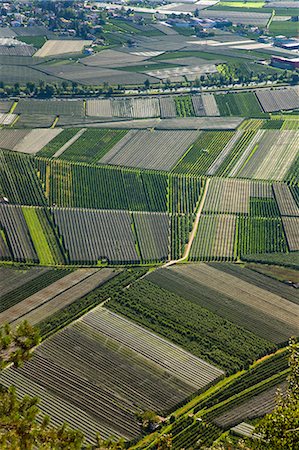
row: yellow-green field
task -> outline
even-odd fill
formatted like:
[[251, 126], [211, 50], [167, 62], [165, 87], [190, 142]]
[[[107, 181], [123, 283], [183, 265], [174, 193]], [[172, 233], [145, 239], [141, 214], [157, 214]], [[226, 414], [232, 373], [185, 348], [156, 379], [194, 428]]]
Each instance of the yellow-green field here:
[[27, 207], [23, 207], [22, 210], [30, 233], [32, 241], [37, 253], [41, 265], [49, 265], [56, 264], [52, 253], [42, 226], [41, 224], [35, 208]]
[[232, 1], [222, 1], [218, 3], [217, 6], [223, 6], [234, 7], [243, 8], [241, 7], [248, 8], [262, 8], [265, 4], [265, 2], [255, 1], [244, 2]]

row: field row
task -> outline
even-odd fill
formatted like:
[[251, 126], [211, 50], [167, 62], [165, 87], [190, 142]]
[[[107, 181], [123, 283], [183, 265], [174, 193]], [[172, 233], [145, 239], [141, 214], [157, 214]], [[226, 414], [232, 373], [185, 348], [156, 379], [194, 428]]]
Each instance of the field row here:
[[38, 348], [33, 359], [25, 364], [17, 373], [10, 369], [1, 374], [1, 382], [5, 385], [13, 383], [21, 393], [31, 393], [33, 388], [41, 399], [41, 410], [50, 414], [55, 424], [67, 420], [70, 425], [84, 431], [88, 442], [94, 442], [96, 431], [106, 438], [110, 436], [122, 436], [129, 439], [139, 434], [139, 428], [135, 414], [139, 411], [152, 410], [161, 412], [170, 408], [200, 387], [205, 385], [221, 375], [222, 371], [210, 365], [152, 333], [102, 308], [98, 308], [85, 316], [83, 320], [65, 329], [48, 340]]

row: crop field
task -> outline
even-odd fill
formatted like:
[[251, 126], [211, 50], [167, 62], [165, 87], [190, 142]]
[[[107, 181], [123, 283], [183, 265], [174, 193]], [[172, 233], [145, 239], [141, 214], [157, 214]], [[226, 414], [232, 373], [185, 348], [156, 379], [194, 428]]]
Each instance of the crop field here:
[[154, 172], [142, 172], [116, 168], [90, 166], [72, 163], [60, 160], [55, 160], [35, 159], [36, 168], [50, 205], [55, 205], [61, 207], [96, 208], [97, 209], [124, 209], [134, 211], [156, 211], [167, 212], [167, 186], [168, 180], [165, 174]]
[[[269, 341], [278, 343], [287, 341], [289, 336], [298, 334], [298, 323], [296, 318], [291, 318], [292, 311], [297, 315], [299, 306], [293, 301], [286, 298], [293, 293], [269, 279], [248, 271], [243, 275], [242, 269], [230, 270], [227, 264], [208, 264], [201, 263], [177, 266], [159, 270], [149, 275], [148, 279], [162, 288], [181, 296], [213, 312]], [[266, 286], [269, 280], [270, 287]]]
[[283, 220], [282, 221], [288, 245], [290, 251], [295, 251], [299, 250], [299, 217], [285, 217], [281, 219]]
[[206, 173], [208, 175], [213, 175], [217, 174], [217, 173], [224, 164], [231, 154], [237, 143], [241, 141], [242, 136], [244, 132], [241, 128], [235, 132], [233, 136], [223, 148], [213, 163], [208, 169]]
[[272, 412], [275, 405], [276, 394], [278, 389], [284, 392], [286, 384], [282, 383], [272, 387], [264, 392], [255, 396], [249, 400], [238, 406], [231, 408], [230, 412], [225, 412], [215, 419], [215, 423], [223, 428], [228, 428], [236, 424], [245, 419], [252, 419], [263, 416]]
[[214, 260], [218, 261], [225, 260], [233, 260], [235, 257], [235, 247], [236, 227], [237, 217], [234, 215], [224, 215], [202, 215], [200, 218], [197, 233], [192, 245], [190, 253], [190, 260], [193, 261], [201, 260], [202, 261], [206, 260], [210, 261]]
[[189, 239], [189, 235], [192, 229], [193, 219], [194, 221], [194, 215], [188, 214], [177, 214], [171, 216], [171, 234], [170, 238], [171, 244], [170, 260], [177, 259], [183, 257], [184, 252], [186, 244], [187, 244]]
[[216, 101], [221, 115], [226, 116], [242, 116], [249, 117], [260, 116], [262, 112], [254, 93], [248, 92], [250, 93], [240, 93], [236, 94], [232, 93], [223, 94], [219, 94], [215, 96]]
[[54, 156], [62, 159], [87, 163], [96, 163], [107, 153], [126, 135], [127, 131], [125, 130], [90, 129], [84, 130], [83, 128], [83, 133], [73, 136], [74, 143], [70, 142], [69, 146], [67, 141], [64, 145], [67, 148], [58, 150]]
[[[96, 432], [100, 432], [102, 437], [121, 436], [130, 439], [140, 433], [135, 414], [139, 410], [150, 410], [161, 411], [169, 409], [201, 386], [205, 385], [222, 374], [220, 370], [206, 363], [150, 332], [102, 308], [97, 308], [77, 323], [65, 329], [48, 340], [37, 349], [35, 357], [17, 372], [9, 370], [0, 376], [3, 384], [12, 383], [22, 392], [31, 393], [32, 388], [41, 398], [41, 410], [51, 415], [55, 424], [66, 421], [73, 427], [81, 429], [86, 435], [88, 442], [94, 442]], [[91, 376], [86, 379], [87, 368]]]
[[[286, 328], [282, 321], [272, 318], [270, 321], [267, 314], [261, 315], [259, 310], [248, 302], [243, 303], [229, 294], [219, 293], [212, 284], [211, 280], [199, 278], [203, 264], [189, 264], [186, 269], [182, 270], [179, 266], [153, 272], [147, 278], [158, 286], [184, 298], [189, 301], [196, 304], [245, 329], [268, 341], [271, 341], [276, 343], [285, 342], [293, 331], [291, 326]], [[266, 283], [270, 279], [271, 289], [280, 292], [281, 296], [286, 299], [285, 292], [281, 290], [275, 285], [271, 284], [271, 279], [265, 277], [260, 279], [259, 274], [251, 273], [247, 277], [240, 273], [230, 272], [227, 268], [223, 269], [223, 265], [218, 262], [212, 267], [216, 270], [220, 269], [232, 274], [234, 277], [235, 286], [238, 286], [238, 281], [243, 279], [254, 286], [259, 283], [264, 297], [267, 291], [269, 295], [269, 289], [265, 290]]]
[[11, 125], [14, 121], [16, 119], [17, 115], [13, 114], [10, 114], [0, 113], [0, 125], [6, 126]]
[[160, 114], [162, 119], [167, 118], [171, 118], [176, 117], [176, 106], [173, 98], [171, 97], [164, 97], [164, 96], [159, 98], [160, 108]]
[[85, 46], [89, 46], [92, 41], [86, 40], [56, 40], [52, 39], [45, 42], [43, 46], [35, 53], [35, 57], [40, 57], [40, 58], [65, 54], [81, 53]]
[[123, 146], [121, 141], [99, 161], [105, 164], [119, 165], [140, 168], [163, 170], [170, 170], [176, 162], [190, 147], [196, 139], [198, 135], [198, 131], [158, 131], [133, 131], [125, 137]]
[[169, 235], [170, 219], [167, 213], [135, 213], [132, 214], [138, 243], [142, 260], [146, 262], [167, 261], [169, 254]]
[[112, 299], [105, 305], [110, 309], [161, 335], [175, 344], [179, 345], [186, 350], [216, 366], [230, 372], [236, 370], [259, 354], [271, 348], [273, 344], [254, 335], [248, 331], [239, 327], [184, 297], [168, 291], [159, 287], [146, 279], [142, 279]]
[[1, 233], [2, 240], [8, 245], [10, 252], [14, 261], [21, 262], [38, 262], [38, 258], [32, 243], [29, 232], [21, 207], [12, 205], [0, 205], [0, 227], [4, 234]]
[[42, 208], [26, 207], [21, 207], [35, 248], [37, 252], [40, 264], [61, 264], [65, 263], [65, 252], [54, 231], [52, 220], [49, 214], [48, 210]]
[[263, 137], [266, 131], [260, 129], [256, 131], [249, 131], [245, 134], [243, 139], [237, 145], [238, 151], [234, 152], [235, 156], [229, 164], [225, 171], [231, 177], [235, 177], [238, 173], [245, 165], [255, 151], [258, 147], [258, 144]]
[[29, 132], [29, 130], [18, 130], [4, 129], [0, 129], [0, 148], [8, 150], [13, 150], [18, 143], [23, 140], [23, 139]]
[[241, 8], [240, 12], [234, 11], [215, 10], [205, 10], [201, 11], [201, 17], [213, 19], [214, 18], [225, 18], [231, 21], [235, 24], [240, 24], [258, 26], [266, 26], [268, 21], [270, 17], [270, 13], [243, 12]]
[[[6, 276], [5, 280], [1, 280], [1, 297], [0, 295], [1, 303], [0, 312], [2, 312], [21, 302], [27, 298], [60, 279], [69, 274], [72, 271], [68, 269], [53, 269], [42, 267], [35, 267], [24, 269], [3, 268], [1, 270], [1, 276]], [[8, 286], [9, 282], [11, 286]]]
[[200, 178], [181, 175], [176, 176], [172, 174], [169, 179], [169, 212], [172, 214], [190, 214], [192, 215], [195, 211], [198, 205], [204, 184], [204, 181]]
[[231, 131], [205, 131], [207, 132], [202, 132], [186, 154], [179, 161], [177, 165], [173, 168], [172, 172], [182, 174], [189, 174], [195, 176], [205, 175], [214, 161], [219, 155], [228, 143], [229, 143], [235, 134]]
[[29, 114], [21, 114], [16, 121], [13, 126], [15, 128], [21, 129], [26, 128], [32, 129], [33, 128], [50, 128], [53, 124], [56, 118], [56, 115], [38, 114], [33, 115]]
[[36, 325], [42, 322], [46, 322], [48, 318], [60, 313], [60, 311], [66, 309], [74, 303], [83, 299], [115, 276], [117, 272], [109, 268], [105, 268], [95, 271], [89, 276], [78, 283], [55, 296], [47, 302], [43, 303], [31, 311], [25, 313], [21, 318], [13, 323], [18, 323], [24, 320], [28, 320], [30, 324]]
[[219, 116], [220, 114], [217, 103], [213, 94], [203, 94], [202, 96], [202, 100], [205, 112], [207, 116]]
[[271, 185], [266, 183], [250, 181], [248, 180], [224, 179], [219, 179], [215, 178], [211, 180], [208, 191], [203, 210], [206, 213], [236, 213], [234, 214], [243, 213], [248, 214], [250, 211], [250, 197], [254, 197], [266, 199], [273, 198], [272, 189]]
[[137, 99], [132, 99], [133, 118], [142, 118], [159, 117], [160, 115], [160, 111], [159, 100], [156, 98], [135, 98]]
[[112, 109], [111, 100], [109, 99], [97, 99], [95, 100], [87, 100], [86, 105], [86, 112], [87, 116], [101, 117], [106, 118], [112, 118]]
[[69, 129], [64, 129], [47, 144], [38, 152], [38, 156], [45, 157], [49, 158], [54, 156], [56, 152], [57, 152], [72, 138], [78, 133], [78, 129], [76, 128], [67, 128]]
[[10, 112], [11, 108], [13, 105], [13, 101], [5, 100], [1, 100], [0, 103], [0, 113], [4, 113], [6, 114]]
[[278, 206], [281, 216], [299, 216], [299, 206], [297, 201], [296, 203], [296, 199], [293, 194], [297, 192], [295, 190], [291, 191], [289, 187], [285, 184], [278, 183], [273, 185], [273, 189]]
[[40, 150], [59, 134], [63, 130], [59, 128], [53, 129], [32, 129], [29, 133], [25, 135], [23, 139], [17, 143], [13, 150], [19, 152], [31, 154], [35, 154]]
[[[239, 170], [236, 173], [236, 166], [233, 170], [233, 174], [240, 177], [256, 179], [276, 180], [281, 181], [285, 179], [298, 154], [298, 149], [299, 131], [285, 130], [287, 131], [275, 130], [263, 130], [259, 140], [257, 142], [254, 138], [249, 145], [249, 153], [246, 148], [243, 155], [249, 155], [247, 159]], [[244, 162], [242, 157], [237, 164], [240, 166], [240, 161]], [[252, 149], [252, 142], [256, 145]]]
[[[65, 291], [67, 293], [68, 303], [71, 303], [74, 299], [71, 291], [78, 285], [86, 279], [92, 276], [96, 273], [98, 273], [98, 269], [79, 269], [70, 273], [66, 273], [63, 277], [57, 277], [53, 279], [51, 284], [46, 284], [44, 288], [40, 289], [31, 295], [20, 300], [17, 303], [13, 302], [11, 306], [0, 314], [0, 323], [10, 322], [11, 323], [16, 321], [33, 311], [37, 311], [43, 304], [48, 304], [50, 312], [51, 310], [51, 301]], [[64, 296], [59, 303], [61, 309], [63, 306]], [[83, 290], [83, 295], [85, 295], [86, 286]]]
[[203, 104], [202, 97], [197, 95], [198, 96], [193, 95], [192, 98], [192, 103], [195, 115], [196, 116], [205, 116], [205, 109]]
[[11, 291], [18, 288], [24, 284], [33, 280], [37, 277], [49, 271], [49, 268], [35, 267], [24, 267], [26, 268], [18, 267], [10, 267], [0, 266], [0, 299], [2, 300], [3, 296], [9, 295]]
[[5, 196], [11, 204], [35, 205], [45, 206], [45, 199], [39, 182], [35, 172], [34, 161], [31, 157], [24, 155], [7, 151], [0, 150], [0, 189], [1, 195]]
[[39, 115], [55, 115], [80, 116], [84, 115], [84, 106], [82, 100], [47, 100], [25, 99], [20, 99], [14, 111], [17, 114], [25, 114], [30, 115], [34, 114]]
[[299, 108], [299, 95], [295, 88], [286, 88], [288, 89], [265, 90], [257, 90], [256, 95], [262, 107], [265, 112], [271, 112], [283, 110], [290, 110]]
[[87, 210], [64, 208], [52, 208], [55, 223], [63, 239], [64, 244], [69, 254], [70, 261], [74, 263], [87, 263], [94, 264], [102, 260], [107, 260], [113, 263], [125, 263], [129, 264], [138, 262], [139, 258], [136, 252], [135, 243], [135, 238], [132, 230], [130, 214], [126, 211], [105, 211]]
[[241, 257], [244, 255], [280, 252], [287, 252], [287, 246], [281, 219], [275, 218], [252, 217], [244, 216], [240, 216], [238, 226], [238, 251]]
[[177, 115], [180, 117], [191, 117], [195, 116], [195, 112], [193, 107], [192, 98], [192, 97], [187, 95], [185, 96], [179, 96], [174, 98], [174, 100], [176, 108]]

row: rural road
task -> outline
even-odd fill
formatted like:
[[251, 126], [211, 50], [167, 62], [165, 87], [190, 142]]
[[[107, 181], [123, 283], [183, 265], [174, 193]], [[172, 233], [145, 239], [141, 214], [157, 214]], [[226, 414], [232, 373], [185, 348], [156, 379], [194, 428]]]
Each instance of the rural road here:
[[171, 260], [161, 267], [165, 268], [180, 262], [186, 261], [188, 259], [191, 247], [197, 231], [199, 221], [206, 197], [210, 180], [211, 179], [207, 178], [204, 190], [198, 209], [191, 233], [183, 255], [182, 258], [175, 260]]

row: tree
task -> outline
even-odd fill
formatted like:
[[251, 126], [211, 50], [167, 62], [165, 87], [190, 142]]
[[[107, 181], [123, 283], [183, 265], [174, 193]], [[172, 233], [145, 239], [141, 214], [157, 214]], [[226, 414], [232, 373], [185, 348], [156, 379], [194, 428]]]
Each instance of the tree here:
[[[1, 450], [29, 450], [37, 448], [41, 450], [78, 450], [82, 448], [84, 437], [80, 431], [71, 430], [66, 424], [56, 427], [50, 425], [50, 420], [46, 415], [41, 422], [37, 419], [40, 412], [38, 405], [39, 401], [38, 397], [30, 398], [28, 395], [20, 399], [14, 387], [13, 386], [6, 389], [2, 387], [0, 391], [0, 446]], [[32, 356], [32, 350], [41, 340], [38, 329], [32, 326], [25, 320], [13, 330], [7, 323], [0, 328], [0, 366], [2, 370], [10, 364], [16, 369]]]
[[260, 450], [293, 450], [299, 447], [299, 359], [299, 345], [294, 339], [290, 339], [289, 350], [290, 354], [289, 359], [290, 374], [287, 379], [288, 384], [285, 396], [280, 392], [277, 393], [276, 405], [272, 413], [266, 415], [256, 427], [255, 432], [261, 435], [261, 439], [256, 442], [255, 447]]
[[157, 425], [160, 421], [159, 417], [157, 416], [155, 412], [149, 410], [141, 413], [136, 413], [136, 416], [140, 423], [141, 427], [143, 431], [148, 432], [153, 431]]

